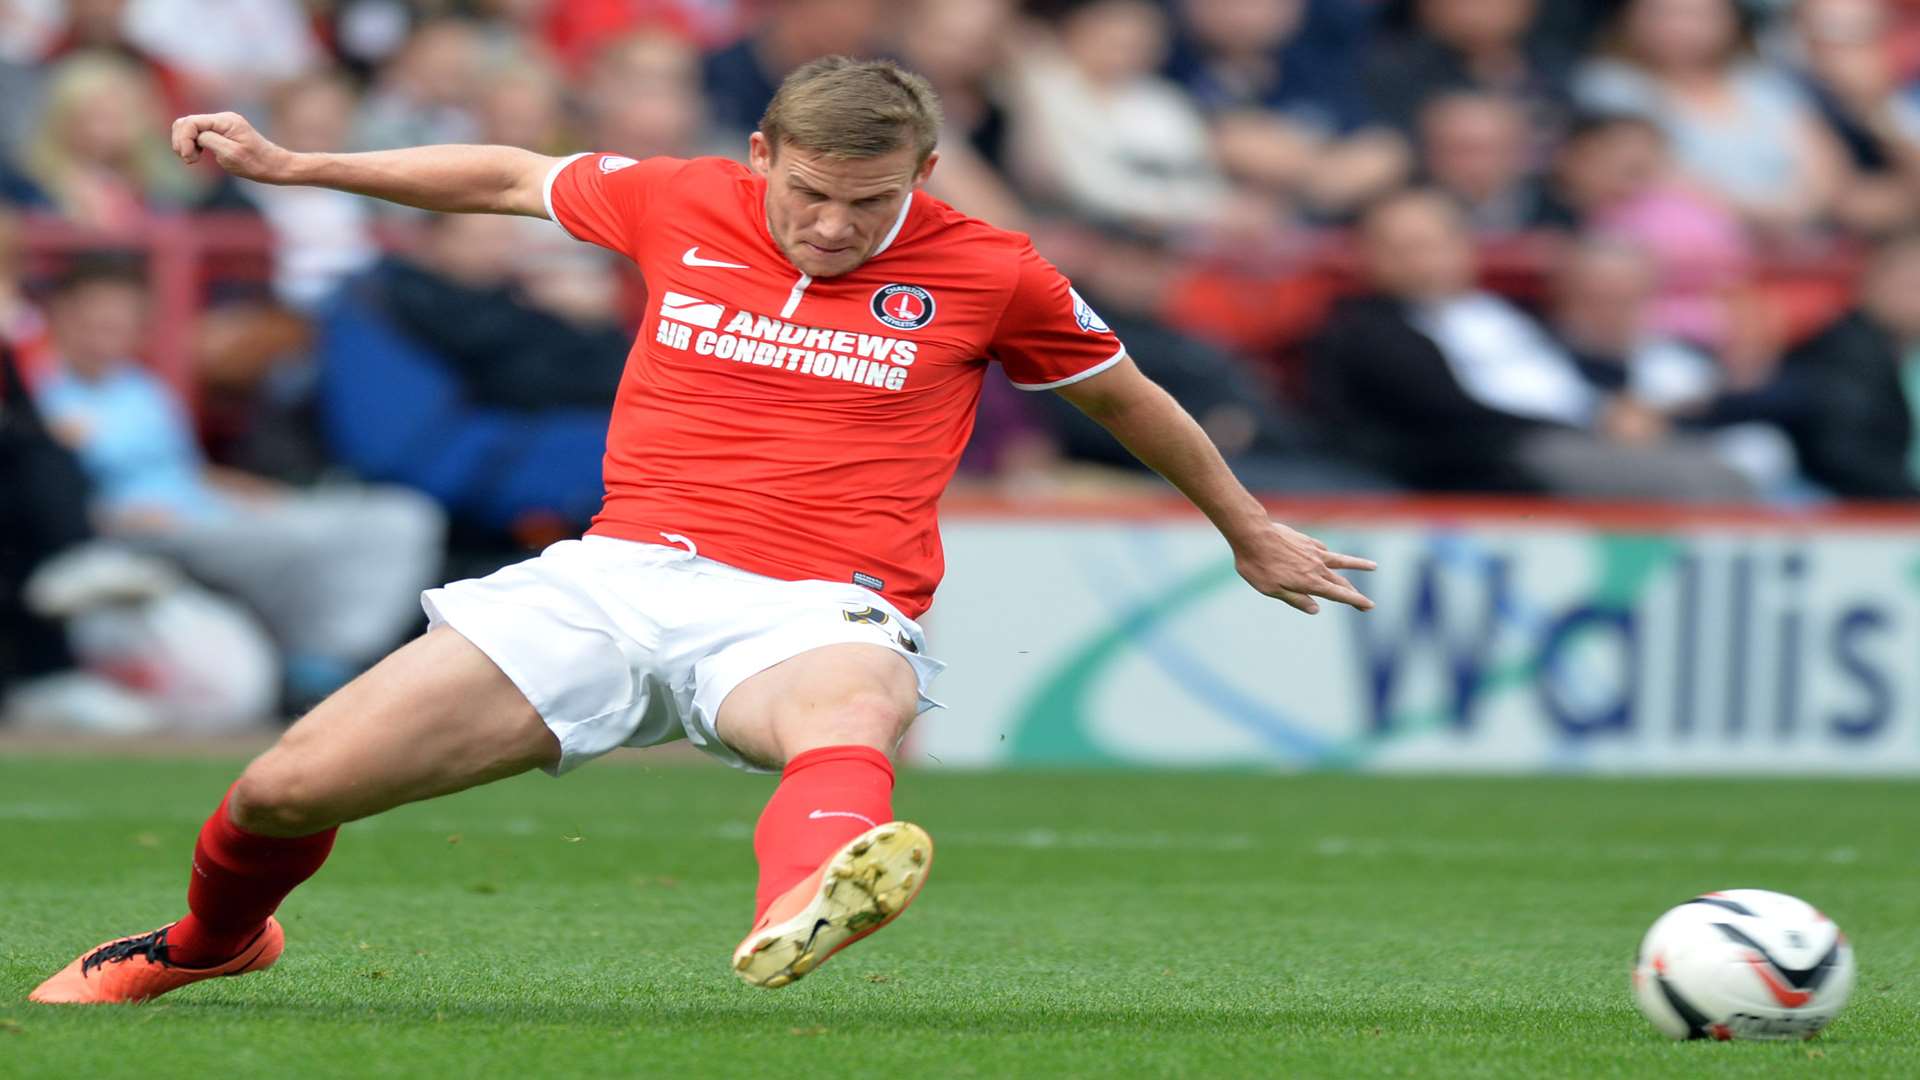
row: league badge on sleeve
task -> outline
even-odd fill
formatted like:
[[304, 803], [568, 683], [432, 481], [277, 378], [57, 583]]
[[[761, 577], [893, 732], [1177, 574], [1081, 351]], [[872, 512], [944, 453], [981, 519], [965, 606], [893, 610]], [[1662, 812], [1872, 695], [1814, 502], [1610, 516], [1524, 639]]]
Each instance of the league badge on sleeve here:
[[1110, 327], [1084, 299], [1076, 290], [1070, 287], [1069, 292], [1071, 297], [1074, 317], [1077, 324], [1082, 331], [1093, 333], [1110, 333]]
[[917, 330], [931, 322], [935, 313], [934, 299], [928, 289], [915, 285], [894, 283], [882, 287], [873, 294], [870, 307], [875, 318], [884, 325], [899, 330]]
[[606, 155], [599, 158], [598, 167], [603, 174], [609, 174], [639, 164], [637, 160], [629, 157], [614, 155]]

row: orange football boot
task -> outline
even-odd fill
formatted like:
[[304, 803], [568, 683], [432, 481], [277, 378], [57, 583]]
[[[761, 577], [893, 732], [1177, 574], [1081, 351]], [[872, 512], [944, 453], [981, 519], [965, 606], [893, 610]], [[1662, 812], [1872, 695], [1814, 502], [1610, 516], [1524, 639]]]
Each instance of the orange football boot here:
[[172, 924], [147, 934], [108, 942], [82, 955], [34, 989], [28, 999], [35, 1003], [53, 1004], [141, 1003], [168, 992], [208, 978], [248, 974], [272, 966], [284, 950], [284, 931], [276, 919], [270, 917], [263, 928], [233, 959], [211, 967], [197, 968], [176, 965], [169, 960], [166, 936]]
[[780, 988], [806, 975], [838, 951], [886, 926], [914, 900], [924, 883], [932, 862], [933, 846], [929, 835], [917, 825], [898, 820], [877, 826], [848, 842], [815, 872], [776, 899], [734, 953], [733, 968], [747, 984], [765, 988]]

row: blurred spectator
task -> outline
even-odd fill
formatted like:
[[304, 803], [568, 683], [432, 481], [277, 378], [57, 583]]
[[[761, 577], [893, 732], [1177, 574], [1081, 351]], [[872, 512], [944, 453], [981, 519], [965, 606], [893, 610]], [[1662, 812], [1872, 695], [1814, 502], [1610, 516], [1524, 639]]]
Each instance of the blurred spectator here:
[[1710, 355], [1661, 331], [1654, 319], [1658, 268], [1651, 257], [1632, 242], [1606, 236], [1583, 239], [1561, 258], [1552, 278], [1551, 326], [1590, 384], [1613, 400], [1607, 420], [1610, 430], [1636, 432], [1646, 439], [1665, 438], [1712, 455], [1743, 476], [1758, 492], [1790, 494], [1797, 485], [1796, 454], [1780, 427], [1758, 418], [1719, 417], [1719, 404], [1731, 381]]
[[1735, 411], [1778, 421], [1791, 436], [1807, 476], [1837, 495], [1850, 498], [1920, 499], [1920, 443], [1915, 440], [1915, 416], [1920, 407], [1920, 235], [1907, 233], [1887, 241], [1873, 257], [1860, 291], [1858, 305], [1787, 355], [1775, 384], [1749, 395]]
[[515, 146], [546, 154], [561, 154], [572, 149], [565, 124], [563, 88], [556, 73], [541, 62], [523, 59], [490, 72], [480, 96], [478, 109], [479, 141], [488, 144]]
[[1656, 292], [1656, 270], [1649, 256], [1626, 241], [1594, 237], [1577, 243], [1561, 260], [1552, 282], [1551, 326], [1587, 381], [1603, 392], [1666, 415], [1701, 407], [1719, 393], [1719, 375], [1710, 357], [1657, 331], [1650, 317], [1650, 306]]
[[128, 0], [125, 33], [134, 42], [184, 76], [190, 84], [189, 97], [207, 109], [252, 109], [263, 99], [270, 84], [308, 72], [324, 59], [306, 10], [299, 0]]
[[46, 675], [70, 666], [72, 659], [57, 625], [35, 615], [24, 600], [25, 583], [43, 562], [92, 536], [86, 512], [86, 479], [71, 454], [50, 435], [29, 396], [14, 350], [0, 337], [0, 490], [7, 494], [0, 502], [0, 692], [12, 681]]
[[29, 63], [40, 58], [58, 37], [64, 24], [66, 0], [0, 0], [0, 59]]
[[1525, 111], [1515, 100], [1499, 95], [1455, 91], [1434, 98], [1421, 110], [1419, 128], [1422, 172], [1428, 182], [1458, 199], [1474, 232], [1484, 235], [1512, 234], [1545, 224], [1549, 213], [1545, 193], [1533, 167], [1533, 154]]
[[[1183, 268], [1177, 254], [1158, 236], [1109, 229], [1061, 251], [1063, 266], [1081, 293], [1124, 343], [1137, 364], [1196, 418], [1245, 485], [1258, 492], [1330, 492], [1380, 491], [1389, 485], [1377, 475], [1325, 455], [1310, 429], [1238, 355], [1167, 324], [1161, 314]], [[1056, 395], [1033, 395], [1035, 408], [1066, 458], [1135, 473], [1144, 470], [1103, 428]]]
[[515, 278], [523, 260], [521, 222], [483, 215], [446, 215], [430, 219], [429, 233], [416, 260], [390, 258], [349, 286], [321, 323], [319, 411], [329, 445], [338, 459], [364, 477], [410, 484], [435, 496], [462, 525], [500, 535], [538, 529], [549, 538], [565, 527], [578, 528], [598, 509], [607, 416], [632, 338], [616, 322], [584, 319], [595, 297], [573, 297], [575, 310], [565, 317], [533, 305]]
[[1033, 47], [1021, 58], [1015, 124], [1018, 163], [1014, 173], [1032, 190], [1088, 216], [1157, 230], [1219, 221], [1228, 189], [1214, 162], [1206, 123], [1179, 87], [1155, 74], [1162, 64], [1167, 24], [1159, 8], [1146, 0], [1078, 0], [1057, 19], [1055, 41]]
[[1016, 11], [1014, 0], [915, 0], [902, 6], [897, 21], [897, 49], [901, 63], [927, 79], [938, 95], [944, 115], [939, 164], [927, 187], [935, 195], [965, 212], [1006, 228], [1023, 229], [1027, 212], [1002, 173], [1009, 159], [1009, 118], [1001, 99]]
[[85, 54], [62, 61], [51, 72], [35, 135], [24, 159], [25, 172], [46, 202], [68, 219], [97, 229], [116, 230], [132, 227], [150, 210], [183, 209], [195, 203], [200, 195], [192, 175], [170, 151], [167, 141], [167, 119], [157, 111], [158, 93], [145, 74], [125, 61], [106, 54]]
[[1555, 215], [1576, 230], [1620, 239], [1651, 255], [1657, 267], [1658, 292], [1653, 304], [1652, 329], [1719, 353], [1734, 339], [1729, 306], [1752, 272], [1753, 254], [1741, 221], [1729, 207], [1679, 180], [1671, 161], [1664, 133], [1652, 120], [1630, 114], [1593, 114], [1577, 119], [1554, 163]]
[[0, 722], [12, 726], [117, 733], [175, 730], [228, 730], [264, 719], [278, 697], [278, 664], [271, 641], [242, 607], [185, 581], [171, 563], [95, 537], [89, 511], [90, 483], [77, 458], [49, 432], [4, 342], [0, 342], [0, 491], [7, 496], [0, 500]]
[[50, 62], [78, 53], [99, 52], [115, 55], [141, 69], [164, 96], [164, 109], [170, 117], [192, 111], [190, 94], [184, 76], [128, 36], [126, 12], [129, 0], [71, 0], [67, 5], [67, 21], [63, 33], [45, 52], [42, 60]]
[[1639, 498], [1703, 501], [1739, 498], [1749, 492], [1742, 478], [1698, 448], [1667, 442], [1663, 427], [1589, 383], [1570, 354], [1533, 320], [1502, 299], [1476, 289], [1473, 246], [1464, 219], [1452, 201], [1437, 192], [1415, 190], [1376, 204], [1362, 220], [1363, 255], [1372, 293], [1340, 304], [1311, 351], [1310, 383], [1319, 418], [1329, 425], [1341, 448], [1413, 486], [1438, 489], [1539, 490], [1576, 497]]
[[688, 157], [711, 153], [740, 155], [744, 144], [711, 145], [706, 137], [706, 108], [701, 89], [700, 55], [688, 41], [672, 33], [644, 31], [610, 42], [596, 54], [587, 71], [581, 96], [588, 126], [587, 144], [599, 151], [613, 152], [640, 159], [658, 155]]
[[1599, 110], [1631, 112], [1651, 119], [1668, 134], [1677, 163], [1685, 175], [1729, 201], [1752, 223], [1771, 230], [1796, 229], [1819, 221], [1831, 210], [1844, 166], [1838, 148], [1797, 86], [1783, 74], [1760, 63], [1753, 54], [1750, 32], [1733, 0], [1632, 0], [1620, 17], [1610, 55], [1585, 65], [1576, 82], [1576, 93], [1583, 106]]
[[830, 54], [864, 54], [873, 50], [885, 5], [878, 0], [785, 0], [759, 7], [758, 24], [745, 38], [706, 59], [705, 82], [711, 120], [725, 133], [736, 136], [740, 146], [754, 129], [782, 79], [793, 69], [810, 60]]
[[1365, 63], [1365, 85], [1380, 118], [1411, 136], [1424, 101], [1444, 92], [1466, 90], [1507, 95], [1525, 104], [1536, 146], [1557, 134], [1567, 103], [1565, 76], [1569, 57], [1529, 36], [1538, 8], [1535, 0], [1401, 0], [1391, 6], [1388, 21], [1401, 29], [1378, 36]]
[[319, 32], [331, 46], [339, 61], [358, 80], [365, 81], [402, 50], [420, 15], [409, 0], [340, 0], [320, 7], [316, 14]]
[[416, 259], [389, 258], [377, 272], [387, 299], [386, 309], [402, 329], [457, 369], [468, 393], [480, 404], [532, 410], [575, 407], [609, 408], [631, 344], [631, 334], [614, 319], [612, 297], [596, 312], [588, 305], [558, 310], [532, 302], [522, 277], [525, 250], [518, 220], [486, 215], [441, 215], [434, 217]]
[[479, 95], [486, 58], [482, 35], [472, 23], [457, 19], [440, 19], [421, 26], [408, 40], [398, 55], [382, 70], [378, 83], [363, 101], [355, 143], [364, 150], [451, 143], [471, 143], [478, 138], [480, 126], [473, 106]]
[[[328, 298], [342, 280], [370, 266], [380, 255], [371, 230], [373, 216], [367, 199], [330, 189], [296, 186], [273, 186], [246, 182], [247, 197], [259, 208], [275, 235], [274, 291], [282, 302], [298, 310], [311, 311]], [[273, 92], [266, 134], [278, 143], [295, 152], [329, 152], [347, 149], [356, 99], [351, 84], [335, 73], [316, 73], [281, 85]]]
[[329, 691], [394, 644], [418, 617], [417, 593], [438, 575], [443, 524], [437, 508], [415, 492], [389, 488], [298, 491], [206, 465], [178, 398], [134, 359], [147, 319], [145, 283], [123, 264], [84, 260], [67, 273], [56, 293], [50, 314], [56, 367], [38, 389], [38, 400], [54, 430], [75, 450], [96, 488], [96, 514], [107, 533], [176, 561], [197, 578], [240, 596], [260, 614], [286, 652], [289, 679], [302, 697]]
[[1374, 123], [1371, 111], [1353, 74], [1355, 58], [1332, 33], [1309, 34], [1316, 14], [1325, 22], [1328, 3], [1305, 0], [1183, 0], [1175, 7], [1181, 23], [1168, 69], [1212, 119], [1217, 151], [1227, 172], [1241, 182], [1296, 199], [1321, 212], [1341, 212], [1403, 181], [1408, 165], [1405, 143]]
[[1845, 153], [1848, 171], [1833, 206], [1834, 216], [1844, 227], [1871, 234], [1886, 233], [1912, 220], [1920, 206], [1920, 106], [1902, 92], [1895, 64], [1892, 20], [1883, 0], [1803, 0], [1795, 10], [1795, 28], [1803, 66], [1802, 77], [1824, 122]]
[[[30, 135], [32, 118], [38, 113], [42, 70], [29, 61], [16, 60], [0, 53], [0, 102], [7, 103], [0, 111], [0, 205], [22, 201], [6, 187], [7, 164], [19, 155], [20, 149]], [[0, 11], [4, 11], [4, 3], [0, 1]]]
[[575, 70], [590, 61], [606, 42], [640, 33], [668, 32], [699, 48], [734, 42], [739, 38], [744, 8], [749, 6], [748, 0], [566, 0], [562, 2], [535, 0], [504, 0], [505, 4], [537, 10], [542, 35], [569, 68]]
[[20, 370], [29, 382], [33, 381], [43, 364], [48, 346], [46, 321], [39, 310], [27, 297], [20, 272], [17, 238], [18, 220], [0, 208], [0, 348], [10, 348]]

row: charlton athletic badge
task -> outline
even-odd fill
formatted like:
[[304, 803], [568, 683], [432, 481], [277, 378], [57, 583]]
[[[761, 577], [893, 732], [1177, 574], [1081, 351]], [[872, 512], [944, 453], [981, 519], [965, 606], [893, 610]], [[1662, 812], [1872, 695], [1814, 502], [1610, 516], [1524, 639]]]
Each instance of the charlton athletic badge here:
[[935, 313], [935, 302], [930, 292], [921, 286], [895, 283], [887, 285], [877, 290], [872, 298], [870, 307], [873, 315], [881, 323], [897, 330], [917, 330], [931, 322]]

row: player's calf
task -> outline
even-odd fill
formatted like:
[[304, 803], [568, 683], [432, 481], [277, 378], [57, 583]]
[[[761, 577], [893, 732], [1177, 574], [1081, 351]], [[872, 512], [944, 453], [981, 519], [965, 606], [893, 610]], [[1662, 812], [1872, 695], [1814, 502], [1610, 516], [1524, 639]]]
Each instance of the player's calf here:
[[453, 631], [442, 629], [415, 640], [324, 702], [251, 765], [206, 821], [195, 846], [187, 917], [156, 931], [107, 943], [81, 956], [33, 992], [36, 1002], [138, 1002], [202, 979], [262, 970], [279, 956], [285, 937], [272, 915], [288, 894], [317, 871], [332, 848], [335, 824], [552, 763], [560, 757], [558, 743], [523, 695], [480, 650]]

